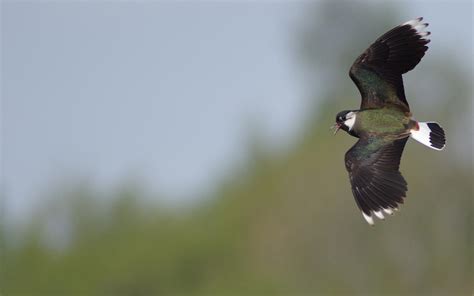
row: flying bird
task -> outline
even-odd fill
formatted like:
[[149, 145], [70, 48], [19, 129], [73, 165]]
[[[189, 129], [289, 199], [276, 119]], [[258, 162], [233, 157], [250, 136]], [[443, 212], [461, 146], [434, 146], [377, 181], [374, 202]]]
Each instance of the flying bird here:
[[423, 22], [421, 17], [402, 24], [390, 30], [381, 36], [358, 57], [350, 68], [349, 75], [357, 87], [361, 95], [361, 104], [359, 110], [348, 110], [340, 112], [336, 115], [335, 134], [340, 129], [359, 139], [354, 146], [345, 153], [345, 166], [348, 172], [354, 198], [365, 219], [370, 225], [374, 224], [374, 216], [384, 220], [384, 214], [392, 214], [405, 200], [407, 189], [407, 183], [399, 171], [400, 160], [406, 143], [409, 137], [435, 150], [443, 150], [446, 142], [444, 130], [437, 122], [419, 122], [414, 119], [411, 112], [406, 98], [403, 84], [402, 75], [413, 69], [420, 61], [428, 48], [430, 32], [424, 31], [429, 24]]

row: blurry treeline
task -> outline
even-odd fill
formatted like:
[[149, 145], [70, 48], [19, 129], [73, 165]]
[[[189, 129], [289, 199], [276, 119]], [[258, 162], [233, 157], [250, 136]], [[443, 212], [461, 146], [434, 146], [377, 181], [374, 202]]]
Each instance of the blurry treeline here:
[[[356, 140], [344, 134], [334, 137], [328, 129], [338, 111], [359, 107], [359, 94], [347, 75], [350, 64], [378, 35], [407, 18], [398, 16], [393, 5], [363, 5], [359, 2], [352, 4], [340, 1], [311, 6], [294, 39], [296, 56], [301, 62], [309, 86], [314, 87], [315, 105], [298, 140], [284, 151], [273, 153], [263, 145], [253, 145], [246, 167], [219, 184], [213, 194], [185, 207], [173, 208], [153, 201], [153, 197], [138, 185], [131, 184], [104, 195], [86, 184], [70, 187], [66, 185], [51, 193], [49, 200], [19, 235], [15, 227], [3, 229], [2, 238], [15, 238], [3, 243], [1, 290], [7, 295], [209, 295], [237, 294], [242, 295], [289, 295], [315, 293], [329, 294], [418, 295], [466, 295], [472, 293], [473, 224], [472, 195], [472, 125], [468, 126], [469, 138], [463, 138], [455, 130], [461, 117], [469, 123], [470, 90], [471, 74], [460, 71], [449, 55], [439, 57], [427, 55], [405, 81], [407, 96], [413, 111], [420, 120], [438, 120], [445, 128], [449, 139], [446, 151], [436, 153], [410, 140], [402, 159], [401, 170], [409, 184], [408, 197], [400, 212], [370, 228], [363, 220], [353, 200], [342, 156]], [[433, 32], [431, 46], [437, 46]]]

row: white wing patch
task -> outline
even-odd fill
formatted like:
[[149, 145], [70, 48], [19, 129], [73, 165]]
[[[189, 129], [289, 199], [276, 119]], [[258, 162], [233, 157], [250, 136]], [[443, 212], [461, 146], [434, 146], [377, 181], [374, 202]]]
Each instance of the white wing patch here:
[[384, 218], [382, 211], [373, 211], [373, 212], [378, 218], [383, 220]]
[[374, 215], [381, 220], [384, 220], [385, 218], [383, 213], [385, 212], [386, 214], [393, 215], [394, 211], [393, 213], [394, 210], [398, 210], [398, 208], [382, 208], [378, 211], [371, 211], [370, 215], [365, 214], [362, 210], [361, 212], [364, 218], [367, 222], [369, 224], [372, 226], [374, 225], [374, 220], [372, 215]]
[[430, 40], [426, 37], [428, 36], [432, 33], [426, 31], [422, 31], [429, 25], [426, 23], [424, 23], [420, 22], [424, 19], [421, 17], [408, 21], [402, 24], [402, 26], [406, 25], [410, 25], [412, 28], [416, 30], [418, 35], [423, 39], [428, 40]]
[[367, 222], [368, 223], [371, 225], [374, 225], [374, 223], [373, 219], [371, 215], [370, 216], [365, 214], [363, 211], [362, 214], [363, 216]]

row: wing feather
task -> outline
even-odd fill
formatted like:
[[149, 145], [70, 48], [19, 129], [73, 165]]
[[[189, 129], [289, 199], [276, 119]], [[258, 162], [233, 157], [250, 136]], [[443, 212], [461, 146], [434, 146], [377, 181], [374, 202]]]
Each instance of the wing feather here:
[[374, 212], [378, 212], [377, 215], [383, 217], [381, 211], [388, 212], [392, 212], [393, 209], [397, 209], [399, 204], [402, 204], [407, 192], [407, 183], [399, 171], [400, 160], [406, 143], [408, 138], [401, 139], [389, 142], [373, 137], [363, 137], [345, 154], [345, 163], [349, 176], [354, 197], [359, 208], [366, 216], [371, 217]]
[[409, 112], [409, 105], [406, 99], [404, 91], [402, 75], [411, 70], [418, 64], [428, 48], [426, 45], [431, 41], [426, 37], [431, 33], [422, 31], [428, 24], [421, 23], [421, 18], [407, 22], [392, 29], [380, 37], [361, 54], [355, 61], [351, 67], [349, 74], [359, 90], [362, 98], [361, 105], [361, 109], [378, 108], [391, 104], [406, 112]]

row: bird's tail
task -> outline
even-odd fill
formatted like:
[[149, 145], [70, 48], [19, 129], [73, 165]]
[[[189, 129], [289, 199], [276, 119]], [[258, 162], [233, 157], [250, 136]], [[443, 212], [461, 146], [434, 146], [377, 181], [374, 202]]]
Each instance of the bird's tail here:
[[443, 150], [446, 143], [445, 134], [443, 129], [438, 123], [434, 122], [417, 122], [416, 126], [411, 131], [411, 137], [417, 141], [433, 149], [438, 150]]

